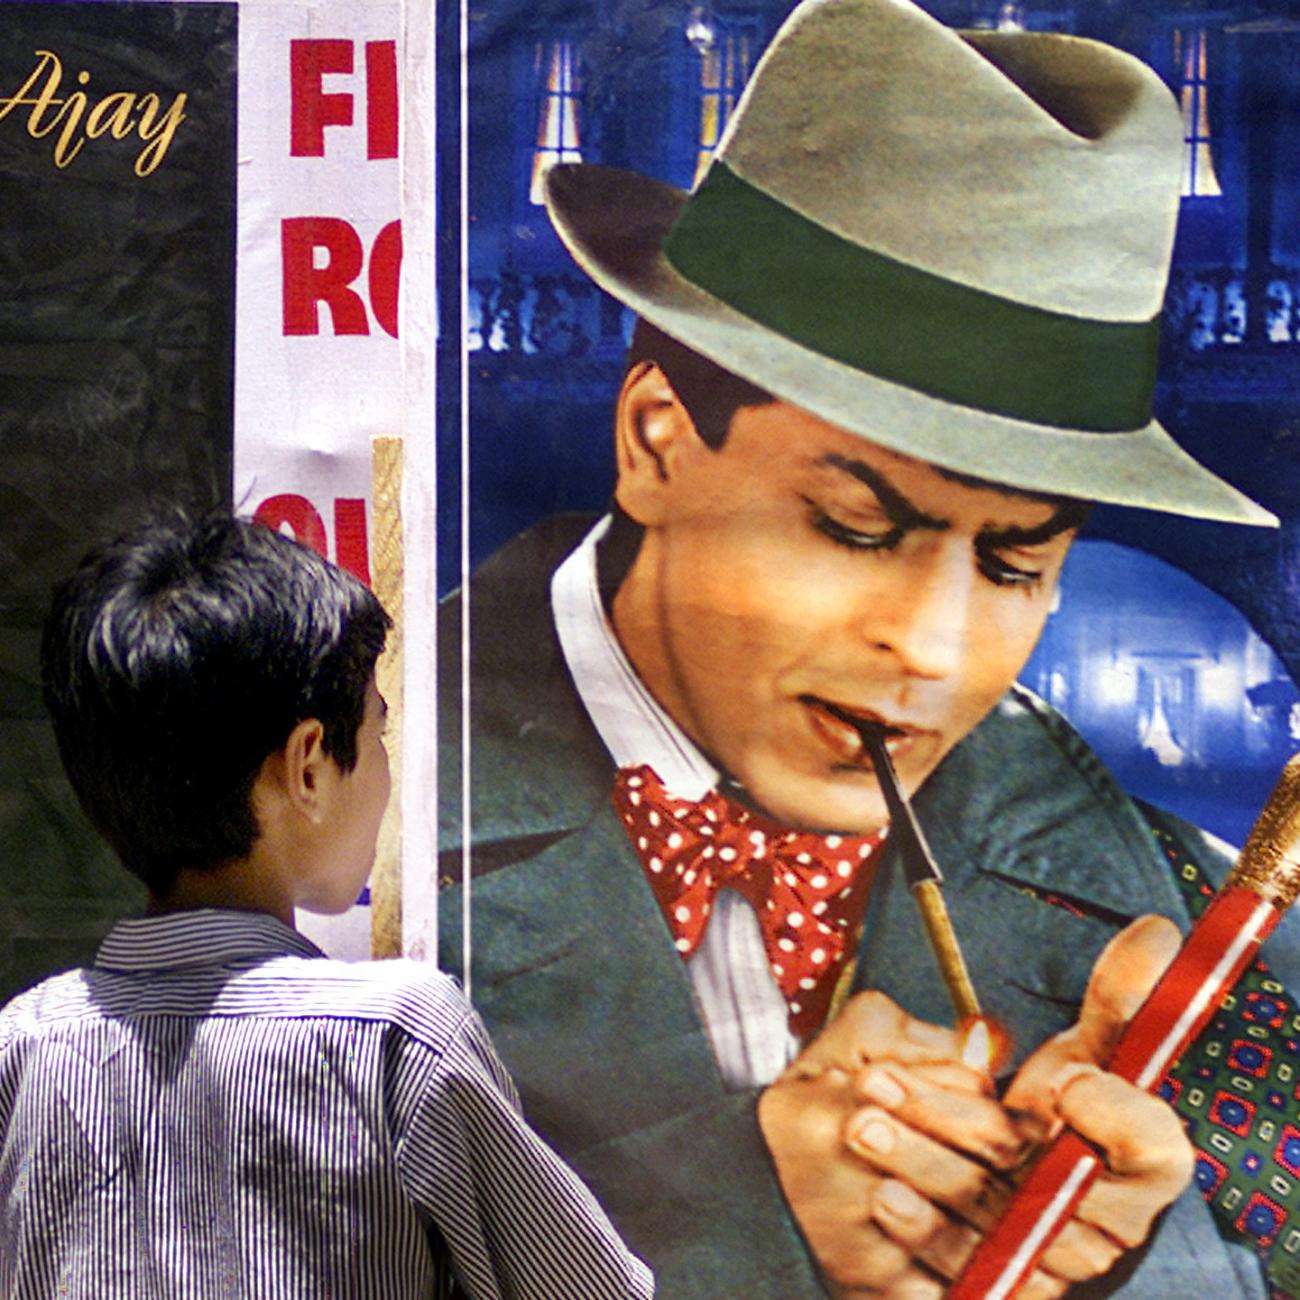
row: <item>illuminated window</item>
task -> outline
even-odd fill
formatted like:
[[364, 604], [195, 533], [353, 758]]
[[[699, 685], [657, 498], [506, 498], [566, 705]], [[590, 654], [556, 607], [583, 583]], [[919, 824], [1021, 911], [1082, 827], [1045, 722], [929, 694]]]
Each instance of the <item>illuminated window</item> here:
[[697, 160], [693, 183], [698, 183], [712, 160], [727, 121], [748, 78], [750, 70], [751, 44], [748, 33], [716, 34], [711, 25], [689, 38], [700, 54], [700, 107]]
[[1185, 147], [1182, 189], [1183, 196], [1220, 196], [1222, 192], [1216, 173], [1212, 155], [1212, 137], [1209, 119], [1206, 35], [1204, 29], [1192, 31], [1174, 30], [1174, 53], [1180, 79], [1179, 96], [1183, 115]]
[[1003, 32], [1010, 31], [1024, 31], [1026, 27], [1024, 10], [1022, 5], [1015, 3], [1003, 3], [999, 7], [995, 21], [995, 29]]
[[534, 66], [537, 83], [541, 86], [536, 141], [533, 153], [530, 199], [534, 205], [542, 202], [541, 179], [547, 169], [558, 162], [581, 162], [579, 111], [580, 82], [577, 53], [570, 41], [539, 42], [535, 50]]

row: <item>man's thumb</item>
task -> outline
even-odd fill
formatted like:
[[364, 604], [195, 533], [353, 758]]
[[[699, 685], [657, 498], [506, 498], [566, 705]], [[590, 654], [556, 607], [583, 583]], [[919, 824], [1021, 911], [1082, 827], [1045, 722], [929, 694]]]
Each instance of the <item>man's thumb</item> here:
[[1132, 922], [1109, 942], [1098, 958], [1087, 986], [1077, 1027], [1083, 1049], [1090, 1060], [1104, 1066], [1129, 1020], [1133, 1017], [1173, 959], [1182, 943], [1177, 926], [1162, 916], [1147, 915]]

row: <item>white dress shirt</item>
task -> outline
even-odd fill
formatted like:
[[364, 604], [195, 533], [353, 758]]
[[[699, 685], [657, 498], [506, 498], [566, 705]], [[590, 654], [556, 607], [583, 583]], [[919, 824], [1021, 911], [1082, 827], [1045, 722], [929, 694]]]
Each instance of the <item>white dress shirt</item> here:
[[[605, 614], [597, 585], [596, 546], [610, 524], [608, 518], [599, 522], [554, 574], [551, 591], [552, 607], [559, 640], [576, 689], [602, 741], [617, 766], [649, 765], [669, 791], [684, 799], [698, 800], [717, 784], [718, 771], [658, 704], [628, 661]], [[726, 1087], [736, 1090], [769, 1085], [797, 1053], [801, 1042], [788, 1028], [788, 1006], [770, 972], [757, 917], [748, 902], [735, 889], [723, 888], [719, 892], [703, 941], [687, 964], [699, 1008]], [[672, 943], [666, 926], [663, 941]]]

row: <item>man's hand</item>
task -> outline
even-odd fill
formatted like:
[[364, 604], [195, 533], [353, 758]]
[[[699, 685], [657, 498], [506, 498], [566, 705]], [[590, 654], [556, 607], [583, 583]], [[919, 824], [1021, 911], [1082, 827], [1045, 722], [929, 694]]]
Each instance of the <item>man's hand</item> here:
[[1107, 1152], [1107, 1168], [1019, 1295], [1026, 1299], [1059, 1296], [1069, 1284], [1106, 1273], [1124, 1249], [1141, 1243], [1157, 1215], [1185, 1186], [1192, 1168], [1192, 1154], [1176, 1118], [1166, 1105], [1100, 1069], [1124, 1026], [1177, 949], [1177, 930], [1158, 918], [1143, 918], [1117, 937], [1097, 961], [1078, 1023], [1031, 1055], [1000, 1104], [985, 1076], [961, 1064], [957, 1034], [913, 1019], [880, 993], [860, 994], [760, 1100], [760, 1121], [788, 1201], [836, 1297], [938, 1297], [1010, 1201], [1014, 1172], [1040, 1142], [1066, 1122]]
[[1152, 915], [1134, 922], [1107, 945], [1094, 968], [1077, 1024], [1046, 1043], [1025, 1062], [1003, 1099], [1007, 1107], [1024, 1112], [1050, 1131], [1066, 1123], [1106, 1153], [1106, 1169], [1086, 1195], [1067, 1234], [1063, 1233], [1047, 1258], [1065, 1276], [1077, 1281], [1095, 1273], [1077, 1271], [1079, 1266], [1069, 1249], [1072, 1240], [1109, 1243], [1115, 1255], [1144, 1241], [1159, 1213], [1185, 1188], [1193, 1172], [1195, 1155], [1171, 1107], [1097, 1066], [1110, 1055], [1122, 1031], [1177, 951], [1180, 937], [1171, 922]]
[[944, 1191], [975, 1201], [987, 1194], [993, 1177], [983, 1165], [957, 1152], [961, 1144], [997, 1168], [1010, 1168], [1022, 1157], [1026, 1144], [1014, 1121], [992, 1095], [987, 1077], [961, 1064], [958, 1034], [911, 1018], [881, 993], [860, 993], [760, 1099], [758, 1116], [785, 1194], [834, 1296], [847, 1300], [870, 1296], [938, 1297], [943, 1289], [930, 1269], [945, 1273], [965, 1254], [974, 1235], [936, 1208], [935, 1202]]

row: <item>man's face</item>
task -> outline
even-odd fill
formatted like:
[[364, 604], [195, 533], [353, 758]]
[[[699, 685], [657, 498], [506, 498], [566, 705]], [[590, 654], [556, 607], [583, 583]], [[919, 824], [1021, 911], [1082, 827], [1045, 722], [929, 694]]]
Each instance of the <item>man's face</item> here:
[[1072, 535], [1053, 502], [964, 482], [922, 461], [876, 446], [785, 402], [738, 409], [723, 448], [714, 452], [691, 429], [650, 466], [654, 504], [640, 551], [614, 602], [614, 622], [621, 641], [652, 693], [706, 754], [740, 783], [759, 807], [792, 824], [857, 832], [875, 829], [888, 821], [883, 799], [851, 718], [888, 727], [890, 751], [905, 787], [914, 791], [954, 745], [986, 715], [1015, 678], [1039, 637]]

